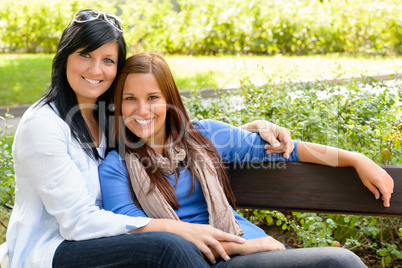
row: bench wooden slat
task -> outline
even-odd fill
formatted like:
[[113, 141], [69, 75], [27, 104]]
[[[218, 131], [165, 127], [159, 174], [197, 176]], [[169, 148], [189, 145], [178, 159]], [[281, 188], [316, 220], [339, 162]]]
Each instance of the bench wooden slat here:
[[238, 207], [295, 211], [303, 211], [365, 215], [393, 216], [402, 217], [402, 166], [381, 166], [394, 178], [395, 188], [391, 200], [391, 205], [388, 209], [384, 207], [381, 200], [376, 200], [371, 192], [363, 185], [354, 168], [348, 167], [338, 168], [305, 163], [275, 162], [266, 162], [262, 163], [233, 163], [229, 165], [229, 171], [231, 183]]

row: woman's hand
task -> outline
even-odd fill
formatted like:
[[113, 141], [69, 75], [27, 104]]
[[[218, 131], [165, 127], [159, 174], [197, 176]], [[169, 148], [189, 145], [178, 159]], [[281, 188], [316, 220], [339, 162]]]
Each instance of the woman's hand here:
[[379, 199], [381, 192], [384, 206], [389, 208], [390, 204], [390, 199], [393, 192], [394, 185], [394, 181], [387, 172], [371, 160], [363, 155], [358, 155], [356, 160], [354, 166], [362, 181], [365, 186], [374, 194], [376, 199]]
[[[261, 252], [279, 250], [286, 250], [285, 246], [280, 242], [272, 237], [269, 236], [260, 238], [248, 240], [243, 244], [234, 243], [230, 242], [221, 242], [221, 244], [225, 250], [229, 255], [246, 255]], [[214, 252], [215, 256], [218, 257], [218, 255]]]
[[270, 144], [265, 147], [267, 153], [284, 153], [283, 157], [284, 156], [287, 160], [294, 148], [294, 144], [291, 138], [291, 134], [286, 128], [280, 127], [272, 123], [265, 120], [257, 120], [250, 123], [246, 124], [240, 127], [251, 132], [255, 132], [260, 134], [261, 138], [270, 143]]
[[[279, 145], [280, 146], [275, 147], [270, 144], [266, 144], [264, 147], [265, 150], [266, 148], [266, 152], [267, 154], [276, 153], [282, 153], [286, 151], [286, 144], [284, 142], [280, 142]], [[294, 149], [294, 145], [292, 141], [293, 148], [292, 150]]]
[[268, 237], [257, 238], [257, 239], [246, 240], [245, 244], [241, 245], [239, 245], [240, 250], [239, 254], [242, 255], [246, 255], [260, 252], [271, 251], [280, 250], [284, 250], [286, 249], [284, 245], [280, 242], [272, 237], [268, 236]]
[[211, 263], [215, 263], [215, 257], [213, 251], [219, 256], [226, 261], [230, 259], [229, 255], [222, 246], [220, 242], [226, 242], [230, 241], [236, 243], [244, 243], [246, 240], [238, 236], [232, 235], [215, 228], [210, 225], [199, 224], [195, 224], [180, 222], [184, 224], [178, 228], [179, 233], [177, 233], [185, 239], [194, 243], [200, 250], [203, 254]]
[[229, 260], [230, 258], [228, 254], [222, 246], [220, 242], [233, 242], [233, 244], [244, 244], [246, 240], [238, 236], [226, 233], [209, 225], [188, 223], [180, 221], [167, 219], [152, 219], [146, 226], [133, 230], [132, 233], [140, 232], [161, 231], [174, 233], [195, 244], [201, 252], [211, 263], [215, 263], [215, 257], [213, 251], [220, 257], [225, 260]]

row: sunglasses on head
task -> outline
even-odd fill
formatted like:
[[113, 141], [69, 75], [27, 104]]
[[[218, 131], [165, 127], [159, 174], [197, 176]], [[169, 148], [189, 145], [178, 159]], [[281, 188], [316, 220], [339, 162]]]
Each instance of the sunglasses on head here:
[[83, 23], [98, 19], [103, 14], [103, 18], [119, 31], [122, 32], [124, 31], [124, 27], [122, 22], [113, 14], [105, 12], [102, 12], [95, 9], [85, 9], [77, 12], [74, 16], [73, 21], [79, 23]]

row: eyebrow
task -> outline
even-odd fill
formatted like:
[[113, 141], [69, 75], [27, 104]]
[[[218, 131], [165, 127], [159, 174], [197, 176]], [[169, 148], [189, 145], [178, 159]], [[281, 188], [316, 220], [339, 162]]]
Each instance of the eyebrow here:
[[[94, 51], [84, 52], [86, 48], [82, 48], [84, 49], [77, 49], [77, 51], [75, 52], [80, 53], [84, 53], [82, 52], [89, 54], [93, 52]], [[103, 56], [107, 58], [108, 57], [114, 57], [118, 58], [118, 55], [116, 54], [106, 54], [108, 55]]]
[[[162, 94], [161, 92], [150, 92], [152, 93], [148, 93], [147, 95]], [[134, 94], [132, 93], [123, 93], [123, 95], [133, 95], [134, 97]]]

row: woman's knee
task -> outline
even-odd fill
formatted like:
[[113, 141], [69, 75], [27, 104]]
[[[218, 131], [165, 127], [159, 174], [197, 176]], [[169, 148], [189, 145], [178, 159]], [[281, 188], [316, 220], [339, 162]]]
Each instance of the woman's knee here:
[[325, 263], [325, 267], [345, 267], [345, 268], [349, 267], [351, 268], [366, 267], [366, 266], [358, 256], [349, 250], [342, 248], [330, 247], [326, 247], [328, 248], [323, 248], [325, 252], [322, 257], [323, 257], [321, 261]]

